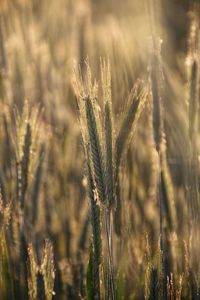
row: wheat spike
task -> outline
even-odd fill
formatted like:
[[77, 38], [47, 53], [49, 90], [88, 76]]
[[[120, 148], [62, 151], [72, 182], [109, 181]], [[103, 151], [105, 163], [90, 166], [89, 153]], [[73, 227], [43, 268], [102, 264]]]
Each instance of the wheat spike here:
[[122, 157], [127, 145], [129, 144], [131, 138], [131, 134], [133, 134], [136, 124], [141, 112], [145, 102], [146, 98], [146, 90], [142, 82], [138, 82], [138, 84], [136, 84], [129, 97], [129, 101], [127, 102], [131, 102], [127, 110], [119, 131], [119, 132], [116, 138], [115, 147], [115, 155], [116, 171], [116, 175], [118, 172], [119, 168]]
[[96, 187], [98, 192], [99, 198], [104, 204], [106, 200], [106, 194], [105, 173], [105, 169], [103, 156], [101, 147], [99, 134], [97, 129], [97, 125], [94, 111], [92, 103], [90, 97], [86, 97], [88, 98], [85, 98], [85, 104], [87, 123], [89, 138], [89, 142], [90, 148], [93, 167], [94, 172], [94, 176]]
[[28, 269], [29, 271], [28, 285], [29, 293], [29, 298], [30, 300], [34, 300], [37, 299], [37, 279], [38, 267], [36, 262], [35, 253], [34, 253], [32, 245], [30, 244], [28, 248], [29, 267]]
[[113, 130], [112, 106], [111, 91], [111, 78], [110, 65], [108, 60], [107, 64], [105, 60], [101, 60], [101, 79], [103, 91], [104, 113], [104, 129], [105, 133], [106, 161], [106, 173], [107, 195], [107, 202], [108, 200], [107, 206], [109, 207], [113, 204], [114, 200], [114, 170], [113, 149], [113, 137], [114, 139]]
[[48, 240], [46, 240], [45, 243], [45, 247], [44, 247], [42, 264], [40, 270], [41, 274], [43, 275], [44, 281], [45, 290], [46, 298], [47, 300], [51, 300], [54, 294], [54, 289], [55, 271], [54, 267], [53, 248], [51, 242]]

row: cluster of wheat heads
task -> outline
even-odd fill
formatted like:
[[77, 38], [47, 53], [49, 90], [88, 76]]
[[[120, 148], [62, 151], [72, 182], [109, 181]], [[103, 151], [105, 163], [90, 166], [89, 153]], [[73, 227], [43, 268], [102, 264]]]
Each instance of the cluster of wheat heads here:
[[[194, 232], [198, 233], [197, 217], [199, 210], [199, 202], [198, 172], [196, 168], [191, 168], [191, 163], [195, 157], [194, 150], [196, 146], [190, 146], [193, 151], [189, 159], [189, 174], [190, 181], [186, 187], [190, 191], [187, 217], [189, 224], [189, 233], [183, 237], [188, 240], [183, 242], [177, 238], [178, 230], [177, 209], [174, 199], [172, 181], [167, 161], [163, 100], [164, 94], [164, 78], [163, 63], [161, 57], [160, 40], [154, 39], [151, 57], [148, 89], [143, 82], [138, 81], [130, 94], [128, 108], [117, 134], [115, 132], [115, 127], [112, 114], [111, 85], [110, 67], [109, 62], [101, 61], [101, 88], [100, 93], [96, 81], [92, 82], [92, 76], [88, 63], [83, 75], [75, 75], [74, 86], [78, 102], [80, 124], [87, 168], [88, 194], [90, 201], [90, 216], [92, 227], [92, 238], [87, 275], [87, 292], [88, 299], [117, 299], [118, 291], [116, 280], [116, 269], [113, 259], [113, 233], [119, 236], [122, 234], [122, 224], [121, 220], [122, 214], [121, 206], [122, 202], [120, 188], [120, 167], [124, 152], [129, 143], [146, 99], [149, 99], [152, 138], [157, 159], [157, 177], [156, 191], [159, 225], [159, 245], [157, 254], [158, 258], [157, 262], [152, 257], [151, 250], [147, 249], [147, 264], [145, 276], [145, 299], [181, 299], [181, 297], [191, 297], [195, 299], [199, 296], [199, 264], [196, 257], [196, 270], [192, 269], [194, 265], [194, 261], [198, 251], [198, 239], [194, 241]], [[190, 127], [198, 126], [196, 122], [198, 109], [192, 106], [198, 105], [197, 95], [199, 90], [199, 84], [197, 72], [199, 72], [199, 60], [194, 55], [191, 70], [189, 113], [189, 121], [190, 143], [194, 143], [193, 135], [199, 130]], [[181, 267], [178, 253], [185, 258]], [[103, 108], [101, 109], [99, 97], [103, 98]], [[195, 205], [196, 209], [192, 209]]]
[[[198, 18], [192, 21], [189, 39], [187, 97], [184, 92], [185, 77], [179, 81], [179, 74], [170, 66], [168, 70], [161, 56], [160, 39], [154, 38], [150, 55], [148, 90], [143, 82], [137, 82], [130, 94], [123, 116], [118, 115], [123, 100], [138, 73], [146, 72], [146, 43], [142, 32], [147, 26], [144, 18], [137, 24], [137, 5], [142, 6], [142, 1], [125, 0], [122, 14], [122, 1], [110, 1], [108, 10], [108, 1], [79, 1], [63, 0], [51, 1], [3, 0], [0, 21], [0, 128], [0, 185], [1, 189], [0, 216], [0, 299], [92, 299], [97, 298], [136, 299], [199, 299], [199, 291], [199, 146], [199, 31]], [[71, 87], [71, 63], [72, 57], [82, 64], [83, 76], [76, 79], [75, 86], [78, 102], [84, 149], [80, 148], [80, 134]], [[91, 68], [96, 75], [99, 71], [98, 56], [109, 53], [112, 70], [112, 88], [109, 63], [102, 61], [99, 88], [93, 83], [90, 70], [85, 71], [83, 66], [86, 53], [90, 56]], [[180, 49], [173, 49], [173, 61], [182, 62], [178, 73], [185, 74], [184, 56], [180, 55]], [[39, 120], [37, 105], [28, 106], [23, 104], [25, 96], [43, 106], [42, 125]], [[179, 40], [179, 31], [183, 31], [183, 26], [176, 30], [172, 27]], [[87, 183], [83, 171], [84, 151]], [[137, 122], [145, 100], [147, 100], [139, 122]], [[164, 38], [164, 46], [172, 41], [170, 35], [168, 40]], [[38, 136], [38, 131], [47, 137], [43, 140]], [[87, 197], [91, 207], [88, 214]], [[166, 0], [166, 7], [171, 1]], [[89, 234], [92, 229], [91, 239]]]
[[[118, 133], [116, 137], [115, 134], [112, 109], [110, 63], [103, 60], [101, 63], [101, 82], [103, 102], [103, 112], [101, 116], [100, 107], [98, 101], [98, 87], [96, 82], [93, 83], [90, 69], [88, 63], [85, 77], [80, 76], [75, 78], [74, 83], [76, 93], [78, 101], [80, 121], [87, 168], [88, 190], [88, 194], [90, 201], [90, 215], [93, 235], [89, 265], [88, 266], [88, 285], [87, 290], [89, 294], [87, 299], [101, 299], [102, 297], [108, 299], [116, 299], [116, 295], [115, 272], [113, 263], [112, 246], [112, 218], [117, 219], [115, 229], [117, 234], [120, 234], [120, 204], [119, 177], [120, 163], [124, 152], [128, 144], [137, 121], [144, 105], [147, 95], [147, 89], [143, 82], [138, 82], [131, 93], [129, 107]], [[105, 254], [102, 257], [102, 230], [105, 230], [106, 242]], [[102, 265], [104, 282], [103, 287], [101, 282], [102, 274]]]
[[[41, 141], [36, 144], [36, 140], [40, 140], [39, 127], [41, 128], [40, 118], [41, 110], [37, 107], [32, 107], [26, 102], [21, 113], [17, 108], [13, 109], [5, 109], [4, 114], [4, 122], [5, 130], [3, 136], [1, 137], [5, 144], [7, 153], [3, 154], [8, 155], [11, 161], [5, 160], [5, 164], [2, 167], [5, 175], [1, 178], [0, 191], [0, 218], [1, 222], [0, 227], [0, 249], [1, 257], [0, 266], [1, 270], [0, 279], [0, 299], [51, 299], [53, 295], [54, 285], [54, 263], [52, 246], [50, 241], [46, 240], [44, 247], [38, 244], [38, 240], [41, 233], [37, 228], [39, 215], [39, 198], [45, 151], [44, 143]], [[14, 119], [14, 123], [10, 121]]]

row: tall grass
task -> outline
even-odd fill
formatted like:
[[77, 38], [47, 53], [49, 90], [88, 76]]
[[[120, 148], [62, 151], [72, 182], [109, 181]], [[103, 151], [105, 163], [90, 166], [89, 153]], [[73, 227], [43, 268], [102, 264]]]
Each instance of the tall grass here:
[[125, 299], [199, 299], [200, 292], [199, 233], [199, 180], [200, 176], [199, 159], [200, 144], [199, 139], [199, 58], [199, 4], [193, 5], [186, 1], [117, 1], [71, 1], [67, 0], [49, 1], [5, 0], [0, 2], [0, 200], [0, 299], [110, 299], [114, 300]]

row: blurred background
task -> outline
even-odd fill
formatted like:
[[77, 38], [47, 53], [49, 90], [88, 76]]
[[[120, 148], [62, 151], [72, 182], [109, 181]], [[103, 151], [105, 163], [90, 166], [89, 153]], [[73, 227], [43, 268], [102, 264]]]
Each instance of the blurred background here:
[[[76, 100], [72, 86], [72, 79], [75, 65], [79, 65], [84, 74], [86, 58], [88, 59], [94, 78], [100, 80], [100, 57], [109, 57], [111, 65], [113, 107], [116, 132], [127, 103], [127, 98], [137, 77], [148, 81], [149, 59], [152, 30], [150, 19], [150, 1], [116, 0], [0, 0], [0, 178], [2, 198], [5, 205], [10, 204], [12, 208], [10, 229], [12, 236], [8, 243], [9, 254], [14, 264], [18, 246], [18, 236], [15, 223], [17, 192], [19, 177], [16, 166], [23, 159], [24, 147], [24, 137], [29, 122], [32, 130], [28, 175], [24, 196], [24, 228], [27, 244], [33, 243], [39, 262], [46, 237], [52, 241], [56, 274], [54, 289], [56, 293], [55, 299], [83, 299], [85, 292], [85, 274], [88, 258], [88, 251], [91, 237], [88, 215], [88, 200], [86, 196], [85, 164], [78, 119]], [[178, 212], [177, 224], [180, 234], [185, 234], [184, 220], [186, 212], [186, 190], [185, 190], [187, 158], [189, 152], [188, 121], [188, 97], [187, 93], [188, 83], [188, 39], [190, 32], [190, 24], [194, 14], [192, 10], [193, 1], [173, 0], [157, 1], [153, 2], [155, 33], [162, 41], [162, 48], [161, 52], [165, 79], [164, 110], [167, 161], [173, 187], [176, 207]], [[140, 294], [141, 290], [144, 266], [142, 262], [146, 243], [143, 232], [148, 232], [154, 253], [159, 235], [155, 195], [156, 178], [154, 165], [155, 155], [153, 149], [148, 116], [149, 110], [148, 104], [141, 117], [138, 127], [123, 164], [122, 191], [124, 202], [123, 237], [117, 238], [115, 257], [119, 264], [125, 261], [126, 295], [132, 295], [132, 299], [143, 299]], [[127, 253], [128, 258], [124, 258], [123, 253]]]

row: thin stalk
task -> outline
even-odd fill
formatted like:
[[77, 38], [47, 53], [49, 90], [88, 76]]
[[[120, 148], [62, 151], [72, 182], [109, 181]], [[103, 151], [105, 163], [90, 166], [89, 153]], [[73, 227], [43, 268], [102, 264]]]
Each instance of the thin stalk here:
[[161, 162], [160, 153], [158, 152], [159, 163], [158, 170], [158, 197], [159, 215], [159, 221], [160, 239], [160, 256], [161, 274], [161, 282], [162, 286], [161, 291], [163, 299], [165, 298], [165, 291], [164, 293], [165, 288], [162, 287], [165, 287], [165, 275], [164, 256], [165, 255], [164, 251], [163, 232], [163, 196], [162, 189], [161, 168]]
[[111, 284], [112, 298], [114, 300], [116, 299], [115, 286], [114, 276], [113, 263], [112, 259], [111, 242], [111, 235], [110, 218], [110, 212], [108, 208], [104, 206], [105, 228], [106, 226], [106, 239], [107, 243], [108, 257], [109, 268], [111, 280]]

